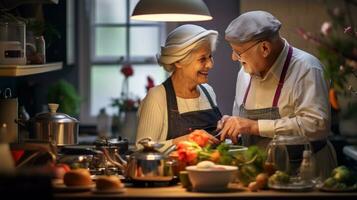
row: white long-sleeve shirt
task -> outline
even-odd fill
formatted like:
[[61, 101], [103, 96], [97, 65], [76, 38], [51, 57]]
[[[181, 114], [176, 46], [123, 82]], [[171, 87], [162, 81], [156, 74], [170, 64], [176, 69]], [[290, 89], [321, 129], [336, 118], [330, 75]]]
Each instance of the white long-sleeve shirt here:
[[[165, 146], [161, 149], [164, 149], [172, 144], [172, 140], [166, 140], [167, 136], [168, 128], [168, 118], [167, 109], [166, 92], [164, 87], [161, 83], [161, 85], [154, 87], [150, 89], [147, 95], [143, 100], [140, 106], [138, 113], [138, 127], [137, 131], [136, 142], [143, 138], [147, 137], [151, 137], [155, 141], [159, 141], [165, 143]], [[176, 97], [179, 113], [184, 113], [194, 111], [210, 109], [211, 107], [208, 99], [199, 86], [200, 96], [196, 98], [187, 99]], [[211, 86], [207, 84], [202, 84], [207, 90], [210, 95], [214, 104], [217, 105], [216, 100], [216, 96]]]
[[[284, 133], [298, 134], [307, 136], [312, 140], [316, 140], [326, 138], [329, 133], [330, 127], [330, 106], [328, 100], [328, 89], [327, 84], [323, 77], [323, 67], [317, 58], [297, 48], [293, 48], [293, 53], [289, 67], [285, 79], [285, 81], [278, 104], [281, 119], [273, 120], [258, 120], [259, 131], [261, 136], [272, 138], [275, 134]], [[288, 51], [289, 44], [285, 41], [285, 46], [275, 62], [264, 78], [253, 76], [251, 82], [251, 87], [246, 102], [246, 109], [257, 109], [271, 107], [280, 76]], [[242, 103], [247, 87], [249, 83], [250, 75], [241, 68], [237, 77], [236, 94], [233, 109], [233, 115], [239, 115], [239, 107]]]

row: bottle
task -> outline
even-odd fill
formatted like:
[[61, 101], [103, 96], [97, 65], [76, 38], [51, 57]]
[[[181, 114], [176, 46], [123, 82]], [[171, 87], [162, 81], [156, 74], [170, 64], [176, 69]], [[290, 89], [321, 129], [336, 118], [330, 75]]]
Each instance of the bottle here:
[[109, 115], [106, 112], [105, 108], [100, 109], [100, 112], [97, 118], [97, 132], [99, 137], [103, 137], [108, 138], [111, 136], [111, 119]]
[[[27, 123], [30, 118], [30, 117], [24, 106], [20, 106], [18, 111], [18, 115], [19, 121], [24, 122], [22, 123]], [[29, 139], [29, 134], [28, 130], [24, 127], [20, 125], [19, 127], [18, 125], [18, 130], [19, 134], [18, 135], [20, 144], [21, 142], [22, 144], [25, 140]]]
[[303, 159], [300, 166], [300, 178], [302, 181], [309, 182], [313, 181], [313, 180], [315, 177], [315, 162], [312, 156], [312, 154], [311, 150], [304, 150], [303, 155]]
[[0, 174], [5, 174], [14, 173], [15, 171], [15, 164], [11, 154], [10, 147], [7, 140], [6, 140], [8, 132], [7, 126], [8, 125], [4, 123], [0, 125], [0, 156], [1, 160], [0, 169]]

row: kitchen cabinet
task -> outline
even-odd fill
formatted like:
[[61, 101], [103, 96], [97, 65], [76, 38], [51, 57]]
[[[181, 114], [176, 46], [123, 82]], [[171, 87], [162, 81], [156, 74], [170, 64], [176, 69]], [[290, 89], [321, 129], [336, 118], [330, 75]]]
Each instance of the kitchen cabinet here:
[[0, 77], [14, 77], [30, 75], [48, 72], [62, 69], [63, 65], [62, 62], [55, 62], [53, 63], [49, 63], [38, 65], [0, 65]]

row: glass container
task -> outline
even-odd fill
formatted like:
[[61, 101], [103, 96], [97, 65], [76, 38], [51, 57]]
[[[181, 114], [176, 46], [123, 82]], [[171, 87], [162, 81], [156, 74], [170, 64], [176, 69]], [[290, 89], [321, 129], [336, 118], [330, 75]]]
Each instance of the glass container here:
[[9, 21], [1, 20], [0, 23], [0, 64], [5, 65], [26, 65], [26, 50], [25, 46], [26, 42], [25, 34], [26, 30], [26, 26], [24, 22], [18, 21]]

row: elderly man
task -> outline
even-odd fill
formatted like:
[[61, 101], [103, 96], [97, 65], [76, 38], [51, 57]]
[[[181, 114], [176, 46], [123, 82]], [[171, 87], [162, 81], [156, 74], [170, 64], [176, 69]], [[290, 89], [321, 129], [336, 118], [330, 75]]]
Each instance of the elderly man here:
[[336, 167], [336, 157], [333, 147], [327, 140], [330, 128], [330, 107], [328, 101], [328, 87], [323, 77], [323, 67], [317, 58], [299, 49], [293, 47], [278, 33], [281, 26], [280, 21], [270, 14], [264, 11], [252, 11], [241, 15], [230, 23], [225, 32], [225, 38], [230, 44], [232, 48], [232, 60], [240, 62], [242, 66], [237, 78], [235, 99], [233, 109], [233, 116], [224, 116], [219, 122], [218, 126], [221, 130], [221, 139], [230, 138], [235, 144], [240, 137], [244, 145], [258, 145], [265, 148], [272, 138], [276, 135], [292, 135], [307, 136], [311, 142], [317, 161], [323, 161], [324, 167], [318, 167], [322, 176], [328, 176], [332, 168]]

